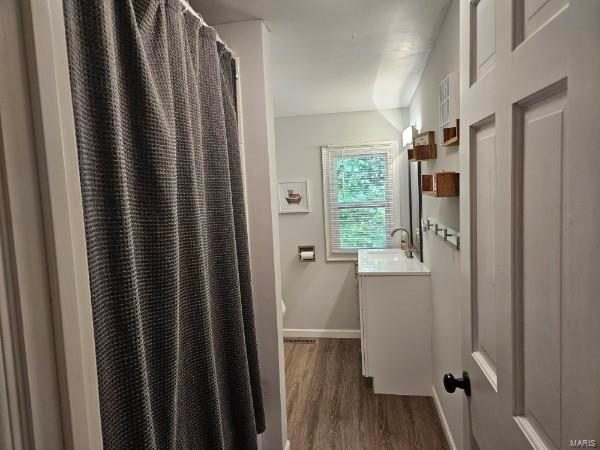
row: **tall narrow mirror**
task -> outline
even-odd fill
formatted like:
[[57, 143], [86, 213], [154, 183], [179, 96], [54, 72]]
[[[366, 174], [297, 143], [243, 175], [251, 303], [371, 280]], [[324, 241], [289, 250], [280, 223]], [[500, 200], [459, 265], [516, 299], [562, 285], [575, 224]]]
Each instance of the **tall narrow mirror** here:
[[421, 183], [421, 164], [420, 160], [415, 162], [410, 162], [408, 171], [409, 181], [410, 216], [411, 238], [411, 243], [416, 257], [423, 261], [422, 240], [422, 206]]

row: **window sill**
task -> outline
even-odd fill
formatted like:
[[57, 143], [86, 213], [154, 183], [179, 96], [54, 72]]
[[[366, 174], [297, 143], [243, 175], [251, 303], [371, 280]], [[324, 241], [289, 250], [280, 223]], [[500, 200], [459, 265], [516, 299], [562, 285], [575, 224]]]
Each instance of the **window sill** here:
[[353, 262], [358, 260], [358, 254], [349, 254], [347, 255], [327, 255], [326, 258], [326, 262]]

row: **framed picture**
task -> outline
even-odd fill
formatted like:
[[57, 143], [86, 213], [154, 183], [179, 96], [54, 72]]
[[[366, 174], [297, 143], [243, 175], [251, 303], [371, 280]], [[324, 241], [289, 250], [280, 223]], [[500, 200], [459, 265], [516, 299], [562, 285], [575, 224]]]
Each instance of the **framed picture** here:
[[309, 205], [309, 185], [307, 179], [303, 179], [299, 180], [292, 180], [282, 181], [278, 183], [279, 213], [306, 213], [310, 212]]

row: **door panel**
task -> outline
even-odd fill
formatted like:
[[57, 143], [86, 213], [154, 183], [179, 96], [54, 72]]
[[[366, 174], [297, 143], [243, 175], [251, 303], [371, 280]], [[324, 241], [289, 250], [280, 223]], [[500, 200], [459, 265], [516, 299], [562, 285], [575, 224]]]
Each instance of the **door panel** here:
[[515, 44], [519, 43], [530, 36], [545, 25], [551, 18], [567, 4], [567, 0], [518, 0], [515, 4], [515, 30], [518, 30]]
[[477, 267], [472, 276], [475, 287], [473, 302], [475, 324], [473, 322], [474, 340], [474, 357], [493, 388], [497, 391], [496, 356], [496, 316], [495, 269], [496, 247], [496, 221], [494, 208], [496, 192], [496, 167], [495, 126], [492, 122], [475, 129], [474, 147], [472, 151], [473, 163], [473, 169], [472, 177], [475, 194], [473, 209], [473, 216], [476, 226], [473, 253], [477, 263]]
[[495, 0], [476, 0], [472, 2], [471, 11], [471, 21], [472, 27], [471, 34], [472, 46], [471, 67], [470, 71], [472, 78], [471, 82], [474, 83], [481, 78], [488, 72], [493, 69], [495, 62], [494, 58], [495, 52]]
[[477, 7], [477, 76], [478, 80], [487, 72], [492, 69], [494, 64], [495, 44], [495, 0], [482, 0]]
[[561, 356], [560, 343], [561, 330], [562, 228], [563, 212], [562, 169], [566, 91], [541, 100], [516, 112], [523, 124], [515, 130], [523, 129], [523, 134], [515, 148], [515, 159], [520, 170], [520, 181], [521, 211], [514, 219], [521, 217], [520, 256], [515, 261], [515, 270], [520, 271], [521, 286], [517, 286], [515, 303], [523, 317], [517, 317], [517, 324], [522, 324], [521, 340], [517, 336], [515, 349], [518, 357], [522, 358], [522, 371], [518, 375], [521, 388], [518, 393], [519, 415], [528, 420], [537, 437], [551, 447], [560, 447], [560, 396], [561, 392], [560, 367]]

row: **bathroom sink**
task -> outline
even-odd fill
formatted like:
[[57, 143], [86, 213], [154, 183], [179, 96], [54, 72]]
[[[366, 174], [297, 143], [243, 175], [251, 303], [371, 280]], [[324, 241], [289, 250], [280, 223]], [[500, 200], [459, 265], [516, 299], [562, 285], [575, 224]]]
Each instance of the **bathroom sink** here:
[[366, 249], [358, 251], [358, 275], [430, 275], [430, 271], [417, 257], [408, 258], [402, 249]]

